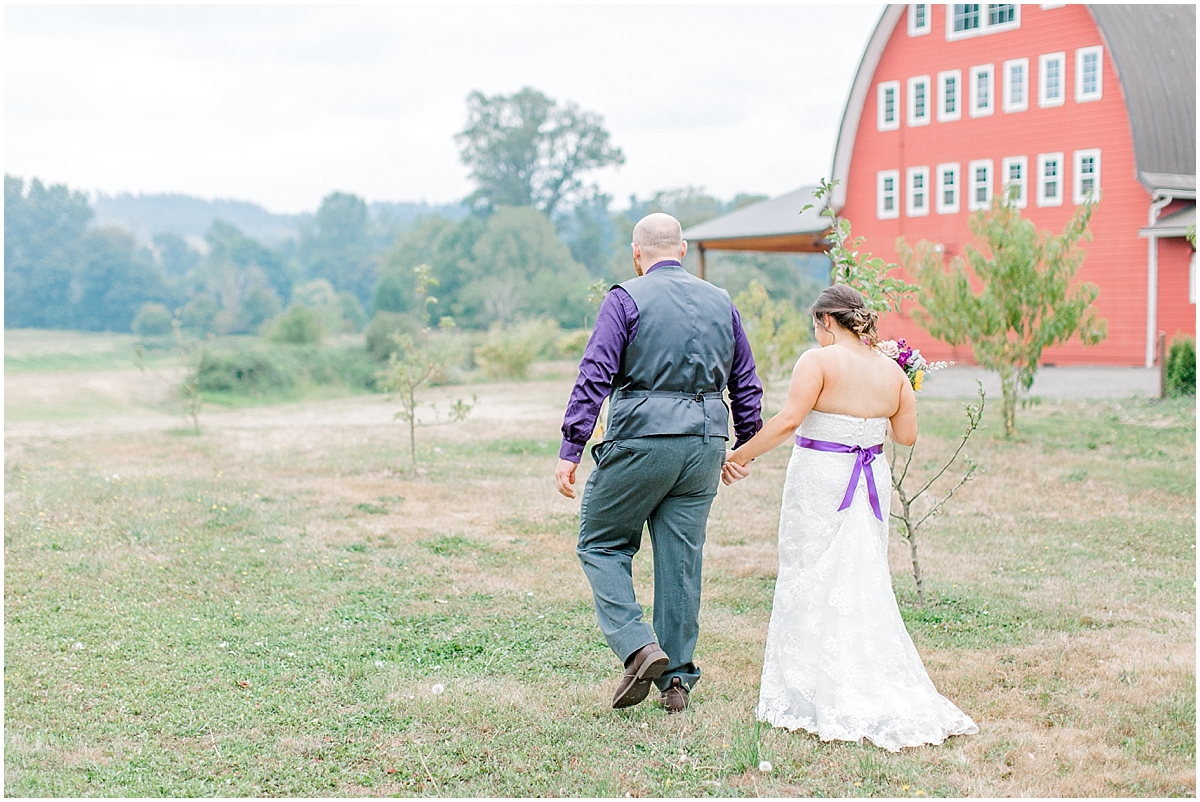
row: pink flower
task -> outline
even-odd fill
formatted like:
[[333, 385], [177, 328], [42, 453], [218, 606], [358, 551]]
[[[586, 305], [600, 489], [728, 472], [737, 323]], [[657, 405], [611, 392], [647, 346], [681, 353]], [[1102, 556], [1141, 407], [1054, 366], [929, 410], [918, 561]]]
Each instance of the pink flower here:
[[887, 341], [881, 341], [876, 344], [876, 348], [887, 357], [893, 360], [897, 360], [899, 356], [900, 350], [898, 344], [894, 341], [889, 340]]

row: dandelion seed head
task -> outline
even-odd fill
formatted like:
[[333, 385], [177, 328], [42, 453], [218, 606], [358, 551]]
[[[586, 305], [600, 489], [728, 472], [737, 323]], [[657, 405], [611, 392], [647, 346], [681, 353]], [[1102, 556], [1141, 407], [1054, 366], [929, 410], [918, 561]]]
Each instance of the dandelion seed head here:
[[436, 696], [444, 693], [445, 689], [444, 685], [439, 683], [433, 685], [431, 689], [433, 694]]
[[771, 762], [765, 760], [760, 762], [758, 767], [760, 772], [765, 774], [769, 774], [773, 771], [773, 767]]

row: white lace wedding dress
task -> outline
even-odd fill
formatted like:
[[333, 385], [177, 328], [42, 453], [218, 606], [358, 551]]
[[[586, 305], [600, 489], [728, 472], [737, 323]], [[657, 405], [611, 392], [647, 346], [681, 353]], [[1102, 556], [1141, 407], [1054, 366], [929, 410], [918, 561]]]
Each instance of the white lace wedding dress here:
[[[839, 512], [857, 458], [854, 454], [824, 452], [795, 445], [784, 485], [779, 532], [779, 567], [756, 717], [777, 727], [806, 730], [824, 740], [869, 741], [892, 752], [910, 746], [941, 743], [949, 736], [979, 732], [973, 720], [936, 691], [905, 628], [892, 589], [887, 559], [888, 517], [891, 494], [890, 468], [882, 455], [871, 463], [883, 520], [877, 520], [869, 500], [866, 475], [860, 475], [850, 508]], [[863, 418], [813, 411], [805, 419], [798, 434], [810, 439], [866, 448], [885, 441], [887, 418]]]

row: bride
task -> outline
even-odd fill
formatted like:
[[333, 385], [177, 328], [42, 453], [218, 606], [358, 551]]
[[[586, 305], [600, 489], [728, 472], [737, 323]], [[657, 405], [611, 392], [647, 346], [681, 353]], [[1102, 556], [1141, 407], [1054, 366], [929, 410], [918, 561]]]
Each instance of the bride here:
[[804, 353], [795, 366], [785, 406], [755, 437], [729, 455], [722, 477], [726, 485], [746, 476], [748, 462], [797, 435], [786, 475], [779, 526], [779, 567], [756, 716], [774, 726], [807, 730], [824, 740], [869, 741], [886, 750], [941, 743], [949, 736], [979, 732], [974, 721], [936, 691], [904, 626], [893, 593], [887, 559], [888, 521], [891, 497], [891, 470], [881, 455], [885, 435], [901, 445], [913, 445], [917, 436], [916, 398], [906, 375], [897, 363], [874, 348], [877, 317], [854, 288], [838, 284], [823, 291], [811, 309], [816, 337], [821, 347]]

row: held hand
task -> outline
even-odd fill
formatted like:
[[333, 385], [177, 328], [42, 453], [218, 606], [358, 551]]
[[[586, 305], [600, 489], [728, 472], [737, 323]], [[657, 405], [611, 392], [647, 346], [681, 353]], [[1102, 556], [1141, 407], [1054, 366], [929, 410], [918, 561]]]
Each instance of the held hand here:
[[744, 466], [730, 460], [725, 463], [722, 469], [722, 482], [727, 486], [747, 477], [750, 473], [750, 468], [748, 464]]
[[575, 475], [578, 464], [560, 458], [555, 475], [558, 491], [567, 498], [573, 499], [577, 497], [573, 489], [575, 481]]

